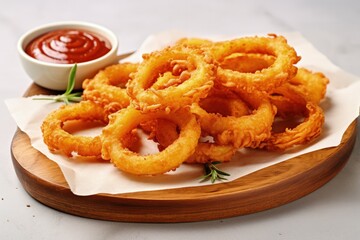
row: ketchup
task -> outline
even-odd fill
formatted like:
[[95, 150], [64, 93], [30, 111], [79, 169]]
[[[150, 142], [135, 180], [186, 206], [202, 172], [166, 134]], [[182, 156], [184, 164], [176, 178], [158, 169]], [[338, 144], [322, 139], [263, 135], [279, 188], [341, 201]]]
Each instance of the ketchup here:
[[109, 52], [111, 48], [110, 42], [106, 39], [98, 35], [88, 31], [73, 29], [62, 29], [60, 30], [55, 30], [44, 34], [31, 41], [25, 48], [25, 52], [32, 57], [41, 61], [52, 63], [70, 64], [90, 61], [98, 58]]

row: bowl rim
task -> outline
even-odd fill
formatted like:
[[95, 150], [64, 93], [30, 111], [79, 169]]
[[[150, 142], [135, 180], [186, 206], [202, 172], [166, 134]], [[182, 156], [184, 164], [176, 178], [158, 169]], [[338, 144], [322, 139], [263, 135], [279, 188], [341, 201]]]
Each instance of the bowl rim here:
[[85, 62], [77, 63], [78, 67], [83, 66], [90, 65], [101, 61], [117, 53], [118, 47], [118, 40], [114, 32], [107, 28], [103, 26], [94, 23], [81, 21], [61, 21], [59, 22], [54, 22], [41, 25], [33, 28], [24, 33], [19, 39], [17, 45], [17, 49], [20, 55], [20, 56], [33, 63], [51, 67], [67, 68], [74, 65], [74, 63], [66, 64], [68, 63], [53, 63], [41, 61], [32, 57], [25, 52], [25, 48], [30, 41], [43, 34], [50, 31], [63, 28], [76, 28], [84, 30], [88, 30], [100, 35], [110, 41], [111, 47], [110, 51], [104, 55], [98, 58]]

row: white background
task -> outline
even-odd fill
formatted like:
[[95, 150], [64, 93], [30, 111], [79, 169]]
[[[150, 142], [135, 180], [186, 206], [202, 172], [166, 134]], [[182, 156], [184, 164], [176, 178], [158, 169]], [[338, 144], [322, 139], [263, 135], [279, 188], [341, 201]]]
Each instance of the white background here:
[[176, 224], [148, 224], [109, 222], [82, 218], [59, 212], [43, 205], [31, 198], [23, 189], [17, 178], [11, 161], [10, 148], [11, 142], [16, 126], [5, 106], [4, 99], [21, 96], [32, 82], [22, 69], [16, 50], [16, 43], [21, 34], [33, 27], [51, 22], [69, 20], [89, 21], [106, 26], [116, 33], [120, 42], [120, 52], [134, 51], [149, 34], [173, 29], [201, 34], [228, 34], [232, 35], [262, 32], [278, 32], [299, 31], [334, 63], [348, 72], [360, 76], [360, 30], [360, 2], [355, 0], [323, 1], [234, 1], [217, 0], [197, 1], [193, 0], [163, 1], [156, 0], [148, 1], [109, 1], [105, 0], [91, 1], [43, 1], [37, 0], [15, 1], [2, 1], [0, 11], [0, 154], [0, 239], [185, 239], [357, 239], [360, 235], [359, 221], [360, 217], [360, 156], [358, 140], [346, 167], [330, 182], [315, 192], [292, 203], [270, 210], [245, 216], [205, 222]]

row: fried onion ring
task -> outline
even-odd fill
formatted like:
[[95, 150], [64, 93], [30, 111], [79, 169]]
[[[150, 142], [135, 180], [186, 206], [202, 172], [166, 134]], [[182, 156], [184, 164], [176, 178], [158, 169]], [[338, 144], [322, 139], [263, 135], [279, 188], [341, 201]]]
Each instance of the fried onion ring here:
[[299, 68], [297, 73], [295, 77], [289, 80], [289, 87], [291, 88], [303, 96], [306, 100], [314, 103], [319, 104], [324, 97], [326, 93], [327, 84], [329, 83], [329, 79], [322, 73], [318, 72], [314, 73], [304, 68]]
[[[133, 104], [138, 108], [145, 112], [150, 111], [155, 111], [160, 109], [175, 110], [197, 101], [201, 98], [206, 97], [213, 85], [214, 75], [214, 66], [211, 59], [200, 51], [196, 51], [192, 49], [184, 48], [172, 48], [168, 47], [161, 51], [154, 52], [146, 56], [144, 60], [140, 65], [134, 77], [129, 83], [127, 88], [129, 96], [133, 99]], [[156, 89], [152, 87], [159, 75], [167, 74], [165, 72], [172, 72], [173, 75], [179, 75], [178, 79], [162, 87], [157, 85]]]
[[107, 121], [107, 115], [102, 107], [90, 101], [82, 101], [82, 102], [75, 104], [63, 106], [49, 114], [45, 119], [41, 127], [44, 141], [51, 151], [59, 150], [66, 155], [71, 157], [75, 153], [81, 156], [100, 156], [102, 147], [100, 137], [76, 136], [66, 132], [63, 128], [65, 122], [71, 120], [95, 121], [99, 121], [106, 125]]
[[[111, 115], [109, 125], [103, 129], [101, 137], [103, 143], [102, 148], [102, 157], [105, 159], [110, 159], [113, 164], [123, 171], [137, 175], [152, 175], [161, 174], [175, 169], [190, 156], [192, 155], [195, 150], [201, 132], [200, 127], [196, 120], [195, 116], [188, 111], [181, 109], [179, 111], [168, 113], [163, 112], [143, 113], [130, 106]], [[142, 122], [153, 120], [154, 119], [165, 119], [176, 123], [180, 130], [179, 137], [170, 145], [162, 151], [158, 153], [143, 156], [126, 148], [122, 140], [127, 133], [134, 129]]]
[[89, 100], [97, 103], [104, 107], [107, 106], [112, 109], [110, 112], [114, 112], [120, 109], [128, 106], [130, 102], [130, 98], [127, 94], [125, 86], [129, 79], [131, 74], [137, 70], [138, 64], [130, 63], [122, 63], [114, 65], [108, 67], [96, 74], [93, 79], [86, 79], [83, 83], [83, 89], [84, 87], [83, 96], [84, 100]]
[[256, 90], [261, 90], [268, 91], [282, 84], [292, 77], [296, 75], [297, 68], [294, 66], [300, 59], [293, 48], [288, 45], [286, 40], [283, 36], [270, 35], [270, 37], [245, 37], [223, 42], [215, 43], [211, 48], [211, 52], [215, 60], [220, 63], [224, 61], [225, 58], [235, 53], [255, 53], [271, 55], [275, 57], [273, 64], [267, 68], [251, 73], [241, 72], [218, 67], [217, 72], [217, 81], [223, 85], [228, 87], [242, 89], [250, 92]]
[[[219, 145], [213, 142], [202, 142], [199, 140], [194, 153], [184, 162], [189, 163], [204, 163], [214, 161], [222, 161], [220, 162], [230, 161], [237, 149], [231, 145]], [[155, 124], [151, 124], [151, 131], [153, 131], [153, 140], [159, 144], [159, 149], [162, 150], [172, 144], [179, 136], [179, 132], [176, 124], [167, 120], [162, 119], [158, 119]]]
[[271, 102], [275, 105], [278, 110], [278, 116], [284, 120], [290, 120], [296, 116], [301, 116], [305, 118], [302, 121], [294, 126], [288, 127], [283, 132], [272, 132], [271, 137], [263, 142], [260, 146], [260, 148], [264, 148], [268, 150], [278, 150], [282, 151], [297, 145], [304, 144], [312, 140], [320, 135], [322, 131], [322, 127], [324, 123], [324, 113], [320, 106], [308, 99], [298, 91], [292, 88], [290, 84], [285, 84], [275, 89], [270, 97]]
[[271, 128], [276, 112], [276, 110], [265, 95], [259, 92], [255, 92], [251, 94], [245, 93], [241, 94], [241, 99], [248, 103], [253, 109], [250, 114], [238, 117], [234, 116], [220, 116], [216, 114], [208, 112], [197, 104], [193, 104], [192, 109], [193, 113], [199, 116], [200, 125], [201, 125], [202, 130], [214, 137], [215, 141], [222, 145], [227, 145], [232, 144], [235, 148], [246, 147], [256, 147], [271, 135]]
[[304, 120], [294, 128], [286, 128], [284, 132], [276, 133], [272, 133], [271, 137], [262, 143], [258, 148], [264, 148], [268, 150], [272, 150], [283, 151], [297, 145], [306, 144], [320, 135], [322, 131], [322, 127], [324, 123], [324, 114], [322, 109], [317, 105], [312, 102], [308, 102], [305, 107], [307, 111]]

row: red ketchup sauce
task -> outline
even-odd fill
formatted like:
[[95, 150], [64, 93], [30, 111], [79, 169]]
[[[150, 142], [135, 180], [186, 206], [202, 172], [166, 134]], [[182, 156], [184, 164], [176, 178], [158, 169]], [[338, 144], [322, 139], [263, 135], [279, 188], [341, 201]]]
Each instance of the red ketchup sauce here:
[[96, 59], [104, 55], [110, 51], [111, 45], [109, 41], [103, 37], [91, 32], [85, 30], [67, 29], [62, 29], [60, 30], [55, 30], [44, 34], [34, 39], [26, 46], [25, 51], [27, 54], [34, 58], [44, 62], [54, 63], [69, 64], [85, 62]]

